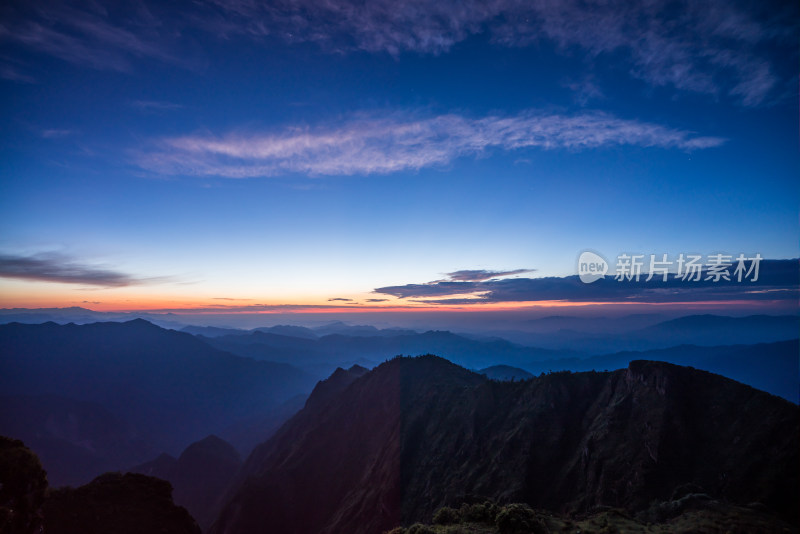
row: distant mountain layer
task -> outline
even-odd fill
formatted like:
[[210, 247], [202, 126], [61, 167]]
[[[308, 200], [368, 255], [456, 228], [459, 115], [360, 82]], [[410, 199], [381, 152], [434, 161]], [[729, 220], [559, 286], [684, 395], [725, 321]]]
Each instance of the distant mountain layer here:
[[[716, 315], [687, 315], [676, 319], [664, 314], [636, 314], [617, 316], [551, 316], [527, 319], [522, 314], [506, 324], [506, 328], [487, 331], [480, 329], [458, 335], [480, 341], [496, 341], [500, 339], [526, 347], [586, 354], [599, 354], [629, 350], [651, 350], [686, 344], [706, 346], [767, 343], [798, 338], [800, 320], [797, 315], [754, 315], [739, 317]], [[142, 318], [160, 326], [207, 337], [251, 335], [255, 331], [294, 338], [317, 339], [330, 335], [340, 335], [348, 337], [389, 337], [408, 336], [419, 333], [413, 330], [394, 328], [379, 328], [369, 325], [352, 325], [337, 321], [322, 326], [310, 327], [291, 325], [266, 326], [248, 330], [210, 326], [186, 326], [185, 321], [196, 322], [200, 317], [167, 314], [99, 312], [79, 307], [68, 308], [16, 309], [0, 309], [0, 323], [18, 322], [31, 324], [51, 321], [61, 324], [71, 323], [81, 324], [103, 321], [129, 321], [136, 318]], [[493, 362], [461, 361], [465, 366], [484, 367]], [[442, 347], [429, 349], [454, 359], [462, 356], [445, 353]], [[335, 363], [350, 365], [357, 362], [351, 356]], [[246, 355], [265, 360], [264, 354], [253, 353]], [[385, 360], [382, 353], [373, 359], [376, 363]], [[414, 354], [413, 347], [407, 351], [401, 351], [396, 354]], [[463, 357], [469, 357], [472, 353], [462, 350]], [[520, 364], [522, 360], [514, 360], [513, 364]], [[450, 320], [448, 328], [455, 328]], [[324, 375], [333, 369], [327, 368]]]
[[419, 521], [430, 522], [435, 509], [483, 496], [502, 503], [519, 502], [559, 512], [586, 512], [603, 505], [637, 512], [692, 490], [735, 504], [758, 502], [770, 512], [796, 524], [798, 453], [798, 406], [715, 374], [663, 363], [638, 360], [615, 372], [555, 373], [521, 382], [495, 382], [435, 356], [396, 358], [359, 377], [332, 396], [328, 387], [326, 397], [317, 402], [313, 392], [306, 407], [248, 458], [211, 533], [223, 534], [266, 532], [374, 534]]
[[[0, 419], [0, 434], [8, 429], [31, 443], [48, 445], [42, 452], [53, 484], [85, 482], [109, 467], [120, 469], [142, 462], [155, 451], [178, 452], [192, 442], [211, 433], [219, 432], [244, 418], [267, 417], [288, 399], [311, 390], [316, 378], [288, 364], [252, 360], [218, 350], [185, 333], [162, 329], [142, 319], [124, 323], [97, 323], [79, 326], [48, 323], [36, 325], [12, 324], [0, 325], [0, 395], [33, 400], [16, 402], [19, 417], [7, 412]], [[75, 457], [94, 465], [96, 469], [75, 473]], [[121, 459], [119, 455], [138, 443], [147, 448]], [[52, 453], [62, 446], [60, 460]], [[67, 399], [61, 406], [55, 398]], [[108, 464], [110, 458], [120, 463]]]
[[327, 325], [313, 328], [291, 325], [277, 325], [269, 327], [262, 327], [246, 330], [205, 326], [188, 326], [181, 328], [181, 331], [197, 335], [202, 335], [206, 337], [218, 337], [226, 335], [247, 335], [257, 332], [292, 337], [311, 339], [316, 339], [327, 335], [338, 334], [358, 337], [389, 336], [402, 334], [417, 333], [411, 330], [389, 329], [379, 329], [373, 326], [353, 326], [338, 321]]
[[672, 345], [678, 343], [709, 344], [748, 344], [797, 338], [800, 321], [797, 316], [779, 316], [755, 315], [744, 317], [732, 317], [712, 315], [693, 315], [666, 321], [643, 329], [637, 332], [637, 337], [646, 340], [662, 340]]
[[398, 355], [417, 355], [434, 352], [469, 368], [482, 368], [501, 362], [505, 364], [523, 366], [532, 361], [556, 358], [575, 355], [567, 351], [555, 351], [522, 346], [501, 339], [481, 340], [471, 339], [446, 331], [430, 331], [422, 333], [394, 332], [383, 330], [384, 335], [357, 336], [353, 335], [331, 334], [318, 338], [296, 337], [261, 331], [254, 331], [247, 335], [229, 335], [211, 338], [203, 338], [207, 343], [222, 350], [250, 358], [289, 363], [328, 374], [337, 366], [349, 366], [355, 363], [376, 364]]
[[734, 317], [715, 315], [691, 315], [653, 323], [653, 317], [635, 316], [616, 318], [581, 318], [559, 317], [547, 318], [531, 322], [527, 330], [494, 331], [494, 335], [525, 345], [530, 345], [553, 350], [572, 350], [589, 354], [598, 354], [628, 350], [651, 350], [686, 344], [707, 346], [740, 344], [745, 345], [797, 339], [800, 331], [800, 318], [796, 315], [754, 315], [742, 317]]
[[[618, 369], [637, 359], [649, 359], [696, 367], [726, 376], [798, 403], [798, 356], [798, 339], [753, 345], [691, 346], [682, 345], [644, 351], [625, 351], [588, 357], [568, 351], [547, 350], [521, 346], [499, 339], [472, 339], [449, 332], [430, 331], [425, 333], [363, 337], [330, 335], [319, 338], [294, 337], [262, 331], [248, 333], [201, 339], [222, 350], [257, 359], [290, 362], [316, 373], [328, 373], [336, 366], [350, 366], [352, 362], [377, 363], [395, 355], [417, 355], [432, 351], [468, 368], [491, 370], [499, 365], [520, 369], [515, 378], [519, 379], [544, 372], [563, 370], [577, 371]], [[731, 335], [726, 338], [718, 331], [719, 339], [759, 338], [758, 334], [749, 333], [745, 336], [738, 330], [749, 325], [772, 325], [773, 336], [761, 333], [769, 338], [798, 333], [790, 328], [796, 319], [764, 316], [741, 318], [710, 316], [691, 316], [674, 321], [679, 325], [693, 325], [731, 329]], [[656, 338], [670, 327], [659, 324], [651, 334]], [[489, 378], [508, 379], [515, 375], [502, 373]]]
[[16, 322], [27, 324], [39, 324], [47, 322], [54, 322], [58, 324], [86, 324], [98, 322], [126, 322], [136, 319], [143, 319], [166, 328], [179, 328], [183, 326], [172, 313], [165, 314], [141, 312], [100, 312], [80, 307], [65, 307], [63, 308], [0, 308], [0, 324]]

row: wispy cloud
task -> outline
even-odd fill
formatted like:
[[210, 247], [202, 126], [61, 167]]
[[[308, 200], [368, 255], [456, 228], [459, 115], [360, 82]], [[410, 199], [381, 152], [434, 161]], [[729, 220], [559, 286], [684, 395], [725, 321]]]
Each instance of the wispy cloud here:
[[[184, 44], [195, 50], [191, 35], [203, 30], [224, 39], [235, 36], [274, 37], [290, 43], [312, 42], [333, 53], [364, 51], [398, 56], [404, 53], [443, 54], [473, 35], [484, 35], [497, 45], [518, 47], [552, 43], [564, 55], [583, 55], [589, 63], [601, 55], [615, 54], [615, 62], [630, 74], [652, 85], [715, 95], [728, 94], [748, 106], [763, 103], [782, 79], [774, 67], [778, 57], [792, 55], [791, 66], [796, 62], [795, 23], [798, 14], [796, 3], [771, 0], [762, 5], [731, 0], [651, 0], [643, 3], [626, 0], [409, 0], [398, 4], [395, 0], [291, 0], [261, 1], [247, 0], [198, 0], [194, 2], [162, 3], [146, 0], [129, 3], [100, 3], [90, 0], [35, 2], [8, 0], [0, 28], [0, 40], [80, 65], [105, 70], [129, 71], [137, 57], [175, 63]], [[29, 79], [26, 73], [5, 69], [0, 75], [22, 81]], [[592, 91], [578, 98], [592, 98]], [[770, 47], [781, 46], [780, 54]]]
[[546, 114], [534, 111], [527, 111], [513, 116], [494, 116], [471, 118], [455, 114], [421, 117], [417, 114], [396, 112], [378, 116], [356, 116], [337, 125], [286, 129], [277, 133], [230, 133], [222, 136], [194, 135], [162, 139], [134, 156], [139, 166], [158, 174], [213, 176], [233, 178], [261, 177], [295, 173], [320, 175], [383, 174], [447, 164], [459, 157], [479, 155], [491, 149], [509, 151], [529, 148], [581, 150], [623, 145], [694, 150], [719, 146], [725, 142], [724, 138], [697, 135], [692, 132], [640, 121], [623, 119], [599, 112], [570, 115]]
[[335, 297], [337, 298], [330, 298], [329, 297], [328, 302], [334, 302], [338, 301], [345, 302], [354, 302], [353, 299], [347, 298]]
[[534, 269], [514, 269], [516, 270], [502, 271], [480, 270], [461, 270], [449, 273], [447, 273], [449, 279], [457, 281], [482, 281], [497, 278], [534, 272]]
[[800, 294], [800, 275], [797, 270], [798, 260], [762, 260], [760, 269], [758, 282], [748, 282], [703, 280], [694, 282], [680, 280], [671, 275], [666, 282], [656, 279], [646, 282], [644, 277], [639, 281], [616, 281], [610, 275], [589, 285], [581, 282], [577, 276], [533, 278], [515, 278], [480, 280], [449, 280], [376, 288], [374, 292], [418, 303], [455, 305], [489, 303], [552, 301], [586, 302], [675, 302], [725, 300], [796, 300]]
[[130, 274], [100, 266], [81, 263], [75, 259], [61, 254], [51, 253], [41, 253], [36, 255], [24, 256], [5, 254], [0, 254], [0, 277], [11, 278], [33, 281], [52, 282], [103, 287], [119, 287], [164, 282], [169, 278], [138, 278]]
[[0, 42], [11, 43], [79, 65], [101, 70], [128, 71], [132, 69], [131, 58], [146, 58], [170, 62], [178, 61], [176, 56], [165, 43], [159, 31], [160, 22], [152, 17], [143, 1], [129, 11], [122, 12], [123, 4], [102, 6], [94, 1], [80, 1], [73, 2], [38, 2], [34, 4], [11, 2], [0, 25]]
[[[315, 41], [331, 51], [342, 52], [355, 49], [397, 55], [404, 52], [442, 54], [471, 35], [486, 34], [496, 43], [511, 46], [525, 46], [544, 41], [554, 42], [565, 55], [580, 50], [593, 56], [616, 53], [628, 62], [630, 73], [656, 86], [671, 86], [682, 90], [714, 94], [728, 92], [746, 105], [755, 105], [763, 101], [778, 81], [761, 45], [777, 41], [793, 47], [793, 22], [797, 14], [796, 6], [776, 2], [759, 10], [736, 1], [712, 0], [701, 2], [662, 0], [643, 2], [589, 0], [522, 1], [512, 0], [419, 0], [398, 4], [391, 0], [377, 0], [365, 3], [354, 0], [295, 0], [291, 2], [254, 2], [250, 0], [207, 0], [206, 5], [213, 6], [225, 16], [206, 17], [206, 23], [220, 34], [273, 35], [291, 42]], [[759, 70], [755, 84], [751, 76], [754, 64]]]

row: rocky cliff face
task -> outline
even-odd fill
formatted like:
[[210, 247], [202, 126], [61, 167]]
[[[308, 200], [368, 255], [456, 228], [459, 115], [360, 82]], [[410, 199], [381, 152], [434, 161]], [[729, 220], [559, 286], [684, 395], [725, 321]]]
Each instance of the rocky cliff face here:
[[622, 370], [605, 373], [557, 373], [521, 382], [494, 382], [434, 356], [395, 359], [358, 378], [325, 400], [310, 398], [306, 408], [252, 454], [211, 532], [232, 534], [257, 531], [291, 533], [379, 533], [399, 525], [430, 520], [435, 509], [479, 496], [506, 502], [521, 502], [563, 513], [586, 512], [598, 506], [613, 506], [637, 512], [656, 500], [667, 500], [689, 488], [735, 503], [761, 502], [774, 513], [796, 522], [798, 455], [798, 408], [788, 402], [716, 375], [664, 363], [639, 361]]

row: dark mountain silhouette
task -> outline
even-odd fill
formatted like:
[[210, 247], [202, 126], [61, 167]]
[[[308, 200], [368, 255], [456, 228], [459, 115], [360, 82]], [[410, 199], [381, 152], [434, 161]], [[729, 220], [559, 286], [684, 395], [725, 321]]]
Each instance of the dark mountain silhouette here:
[[510, 380], [525, 380], [533, 377], [534, 375], [529, 372], [519, 368], [506, 365], [495, 365], [479, 370], [478, 373], [483, 375], [490, 379], [495, 380], [507, 381]]
[[22, 441], [0, 435], [0, 534], [31, 534], [39, 532], [43, 520], [41, 511], [47, 492], [47, 476], [38, 458]]
[[800, 343], [796, 340], [744, 346], [739, 345], [729, 346], [704, 347], [688, 345], [647, 351], [629, 351], [584, 358], [570, 358], [533, 362], [523, 367], [535, 375], [544, 372], [567, 370], [573, 371], [606, 370], [624, 367], [633, 360], [654, 360], [694, 367], [725, 376], [782, 397], [798, 404], [798, 387]]
[[[188, 334], [162, 329], [143, 320], [136, 320], [124, 323], [97, 323], [79, 326], [48, 323], [37, 325], [8, 324], [0, 326], [0, 394], [11, 396], [55, 396], [97, 404], [124, 424], [133, 427], [132, 435], [147, 438], [151, 450], [175, 453], [201, 437], [222, 430], [242, 418], [269, 414], [281, 403], [298, 394], [309, 391], [315, 382], [313, 377], [287, 364], [251, 360], [217, 350]], [[31, 428], [19, 433], [28, 436], [40, 430], [34, 421], [30, 421]], [[105, 465], [98, 465], [99, 470], [84, 472], [87, 481], [102, 471]], [[128, 459], [127, 463], [114, 467], [121, 470], [144, 459]], [[78, 420], [85, 420], [87, 416], [77, 414]], [[56, 485], [65, 481], [50, 479]]]
[[134, 534], [163, 532], [173, 534], [200, 534], [201, 530], [185, 508], [177, 506], [173, 503], [171, 496], [172, 489], [169, 483], [160, 479], [139, 474], [107, 473], [96, 478], [88, 484], [74, 489], [68, 487], [52, 490], [45, 501], [43, 508], [43, 532], [54, 534]]
[[317, 402], [313, 393], [304, 409], [249, 456], [211, 533], [230, 534], [251, 532], [372, 534], [418, 521], [430, 521], [437, 507], [459, 503], [471, 495], [492, 498], [501, 503], [521, 502], [559, 512], [584, 513], [603, 505], [637, 512], [695, 487], [712, 498], [742, 504], [754, 502], [796, 524], [798, 455], [797, 405], [712, 373], [659, 362], [637, 361], [615, 372], [555, 373], [522, 382], [495, 382], [435, 356], [392, 359], [353, 381], [337, 395]]
[[176, 459], [164, 453], [156, 459], [131, 469], [131, 471], [159, 478], [170, 482], [174, 489], [173, 496], [175, 503], [186, 508], [202, 527], [208, 527], [214, 518], [213, 513], [220, 505], [216, 502], [227, 488], [241, 464], [241, 458], [233, 446], [220, 438], [212, 435], [192, 444]]
[[358, 365], [354, 365], [348, 369], [337, 368], [330, 377], [317, 383], [317, 384], [306, 402], [305, 407], [312, 411], [322, 409], [333, 399], [348, 387], [354, 381], [368, 372], [368, 369]]
[[41, 532], [60, 534], [137, 534], [145, 533], [200, 534], [200, 528], [186, 510], [174, 504], [171, 497], [172, 489], [169, 483], [159, 479], [138, 474], [107, 473], [78, 488], [65, 487], [57, 489], [48, 488], [47, 475], [37, 457], [22, 441], [0, 436], [0, 534], [37, 534]]

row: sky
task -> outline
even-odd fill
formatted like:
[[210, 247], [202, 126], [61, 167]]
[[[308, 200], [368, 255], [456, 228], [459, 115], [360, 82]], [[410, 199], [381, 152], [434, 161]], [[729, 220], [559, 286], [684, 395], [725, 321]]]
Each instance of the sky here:
[[[0, 307], [83, 307], [103, 311], [140, 310], [209, 313], [475, 311], [617, 305], [738, 307], [763, 311], [797, 310], [797, 262], [799, 242], [797, 2], [499, 0], [473, 1], [419, 0], [405, 2], [206, 0], [180, 2], [10, 1], [0, 7]], [[672, 262], [668, 282], [605, 279], [594, 285], [577, 282], [578, 256], [589, 249], [607, 261], [611, 278], [620, 254], [663, 257]], [[762, 258], [760, 279], [678, 282], [677, 260], [681, 255], [730, 256], [732, 275], [738, 258]]]

